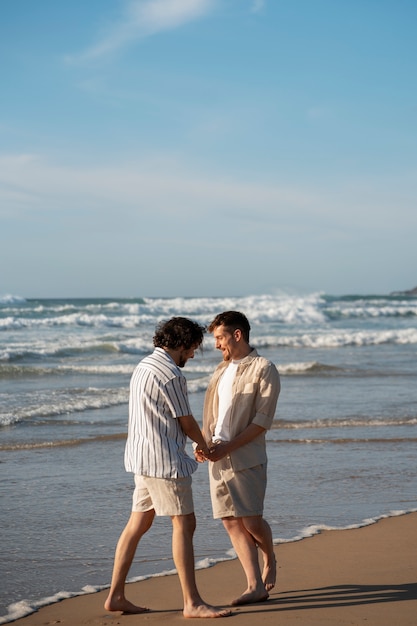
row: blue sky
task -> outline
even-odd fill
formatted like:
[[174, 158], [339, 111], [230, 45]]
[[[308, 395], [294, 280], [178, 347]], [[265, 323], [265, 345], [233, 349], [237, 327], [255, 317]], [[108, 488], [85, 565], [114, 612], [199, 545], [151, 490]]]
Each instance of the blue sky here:
[[246, 295], [278, 292], [383, 293], [417, 286], [417, 173], [416, 128], [417, 3], [413, 0], [109, 0], [0, 0], [1, 103], [0, 107], [0, 293], [34, 297]]

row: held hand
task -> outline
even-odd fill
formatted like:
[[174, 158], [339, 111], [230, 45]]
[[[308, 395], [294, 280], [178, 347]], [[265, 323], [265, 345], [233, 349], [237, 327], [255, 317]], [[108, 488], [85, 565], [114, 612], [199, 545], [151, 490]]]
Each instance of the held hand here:
[[209, 451], [209, 455], [207, 457], [209, 461], [215, 462], [220, 460], [226, 456], [229, 452], [229, 446], [228, 442], [218, 442], [211, 447]]
[[209, 456], [209, 449], [205, 443], [203, 442], [200, 446], [196, 443], [193, 445], [194, 455], [197, 462], [202, 463], [203, 463], [208, 460]]
[[202, 463], [203, 463], [207, 460], [208, 456], [207, 457], [208, 450], [206, 453], [202, 450], [198, 448], [197, 447], [194, 451], [194, 455], [197, 462]]

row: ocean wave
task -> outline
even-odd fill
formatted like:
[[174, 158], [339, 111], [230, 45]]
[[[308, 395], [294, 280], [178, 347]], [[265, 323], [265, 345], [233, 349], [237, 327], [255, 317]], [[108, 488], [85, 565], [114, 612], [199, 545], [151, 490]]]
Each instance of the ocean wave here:
[[[31, 441], [8, 443], [0, 444], [0, 452], [4, 452], [21, 451], [83, 446], [83, 445], [115, 441], [125, 440], [127, 435], [126, 432], [105, 435], [41, 441]], [[293, 444], [300, 445], [356, 445], [385, 444], [389, 445], [394, 444], [411, 444], [415, 445], [417, 442], [417, 437], [372, 437], [368, 438], [346, 437], [340, 437], [336, 438], [303, 438], [269, 439], [268, 444], [289, 445]]]
[[283, 439], [269, 439], [267, 444], [278, 444], [317, 445], [348, 445], [352, 444], [357, 445], [364, 444], [362, 445], [381, 444], [389, 444], [389, 445], [402, 443], [407, 444], [413, 444], [417, 443], [417, 437], [387, 437], [385, 438], [381, 437], [359, 438], [342, 438], [305, 438]]
[[149, 316], [108, 316], [103, 313], [95, 314], [84, 312], [79, 312], [52, 317], [36, 318], [10, 316], [0, 319], [0, 330], [14, 330], [26, 328], [57, 327], [61, 326], [78, 327], [88, 327], [125, 328], [127, 329], [139, 327], [145, 323], [154, 322], [154, 319], [149, 319]]
[[366, 417], [357, 417], [332, 419], [302, 420], [292, 421], [280, 419], [275, 419], [270, 430], [279, 429], [283, 430], [286, 429], [293, 430], [343, 428], [382, 427], [393, 426], [397, 427], [402, 426], [413, 426], [417, 425], [417, 416], [408, 416], [399, 418], [387, 417], [374, 418]]
[[[132, 363], [101, 364], [69, 363], [65, 365], [57, 364], [50, 366], [18, 364], [10, 363], [0, 364], [0, 379], [4, 379], [58, 376], [72, 374], [84, 374], [94, 376], [106, 376], [121, 375], [130, 378], [136, 365], [139, 360]], [[214, 366], [207, 365], [195, 366], [187, 363], [187, 368], [184, 373], [189, 379], [190, 375], [202, 374], [205, 378], [213, 372]], [[189, 385], [194, 381], [189, 380]]]
[[192, 394], [200, 392], [204, 392], [206, 390], [211, 376], [209, 375], [196, 379], [187, 380], [187, 388], [189, 393]]
[[355, 347], [389, 344], [404, 345], [417, 343], [417, 329], [413, 328], [407, 328], [405, 329], [376, 331], [374, 330], [349, 331], [331, 331], [325, 332], [315, 331], [310, 333], [306, 333], [290, 335], [271, 335], [256, 338], [256, 343], [257, 347], [262, 347], [325, 348]]
[[79, 364], [57, 365], [49, 367], [23, 365], [7, 364], [5, 365], [0, 365], [0, 379], [29, 377], [43, 377], [61, 375], [74, 374], [101, 375], [106, 376], [118, 375], [131, 376], [135, 365], [125, 364], [105, 365], [93, 364], [95, 365]]
[[11, 306], [17, 304], [23, 304], [27, 302], [25, 298], [23, 298], [20, 296], [15, 296], [11, 294], [5, 294], [1, 296], [0, 297], [0, 306]]
[[385, 296], [348, 296], [332, 297], [318, 292], [305, 295], [297, 295], [281, 293], [277, 294], [251, 295], [239, 297], [162, 298], [85, 300], [70, 299], [66, 300], [26, 300], [17, 296], [4, 296], [0, 298], [0, 329], [14, 329], [36, 327], [71, 326], [135, 328], [146, 325], [153, 326], [161, 320], [177, 315], [192, 317], [201, 323], [206, 324], [221, 310], [241, 310], [247, 314], [254, 328], [258, 325], [270, 324], [307, 325], [322, 324], [332, 320], [347, 319], [412, 318], [417, 316], [417, 298], [412, 298]]
[[197, 316], [206, 320], [223, 310], [240, 310], [247, 313], [254, 325], [270, 323], [305, 324], [315, 324], [341, 318], [411, 317], [417, 316], [417, 298], [402, 298], [390, 296], [349, 296], [331, 297], [319, 292], [300, 296], [286, 293], [222, 298], [201, 298], [145, 299], [146, 304], [153, 315], [176, 315], [180, 310], [184, 315]]
[[26, 299], [20, 296], [16, 295], [9, 294], [5, 294], [0, 296], [0, 305], [6, 305], [21, 304], [26, 302]]
[[140, 302], [115, 302], [109, 303], [69, 301], [56, 303], [37, 301], [31, 306], [4, 309], [0, 318], [0, 329], [10, 329], [63, 326], [80, 326], [134, 328], [145, 325], [154, 325], [161, 320], [178, 315], [189, 316], [205, 325], [221, 310], [241, 310], [249, 314], [253, 325], [269, 323], [308, 324], [322, 323], [327, 318], [323, 312], [324, 301], [319, 293], [306, 296], [276, 296], [266, 295], [226, 298], [147, 298]]
[[351, 524], [344, 526], [332, 526], [324, 524], [312, 524], [305, 527], [301, 530], [299, 534], [288, 539], [274, 539], [274, 545], [278, 545], [282, 543], [289, 543], [312, 537], [324, 531], [332, 530], [333, 531], [340, 531], [357, 529], [372, 525], [384, 519], [395, 517], [417, 512], [416, 508], [409, 508], [411, 509], [392, 510], [385, 514], [369, 518], [364, 519], [360, 522], [355, 524]]
[[345, 371], [344, 369], [336, 366], [325, 365], [325, 364], [315, 361], [308, 362], [298, 362], [283, 364], [276, 364], [280, 374], [286, 376], [294, 374], [312, 374], [317, 373], [321, 374], [326, 373], [332, 374]]
[[326, 309], [326, 315], [331, 319], [350, 318], [348, 319], [387, 318], [402, 318], [417, 317], [417, 307], [414, 303], [405, 302], [403, 303], [397, 303], [395, 306], [383, 304], [379, 306], [370, 305], [364, 306], [333, 308]]
[[129, 392], [127, 388], [106, 389], [89, 387], [85, 389], [73, 389], [66, 391], [50, 391], [44, 396], [40, 396], [34, 403], [32, 391], [20, 396], [18, 406], [13, 406], [10, 401], [8, 410], [0, 413], [0, 426], [8, 426], [28, 420], [48, 418], [96, 409], [101, 409], [128, 403], [128, 396]]
[[143, 355], [149, 353], [151, 342], [148, 337], [137, 337], [121, 341], [114, 339], [103, 337], [85, 337], [82, 335], [73, 335], [69, 337], [66, 335], [58, 338], [52, 338], [48, 341], [41, 341], [38, 339], [29, 340], [26, 344], [22, 342], [13, 344], [9, 344], [0, 349], [0, 361], [7, 362], [27, 359], [42, 359], [48, 357], [64, 357], [85, 354], [115, 353]]
[[[8, 363], [0, 364], [0, 379], [6, 379], [57, 376], [71, 374], [80, 374], [104, 376], [120, 375], [130, 378], [139, 359], [133, 363], [116, 363], [112, 365], [90, 364], [80, 363], [56, 364], [49, 366]], [[316, 361], [306, 362], [276, 363], [281, 376], [304, 375], [343, 375], [347, 373], [345, 368], [326, 364]], [[202, 390], [201, 384], [207, 385], [208, 381], [216, 366], [215, 362], [200, 363], [192, 361], [187, 363], [185, 372], [188, 382], [188, 389], [193, 392]], [[358, 370], [359, 374], [363, 377], [363, 372]], [[348, 373], [353, 374], [350, 368]]]
[[11, 451], [32, 450], [50, 448], [73, 447], [88, 444], [98, 443], [121, 440], [126, 439], [126, 433], [115, 433], [115, 434], [91, 436], [92, 437], [83, 437], [68, 439], [59, 439], [51, 441], [36, 441], [16, 442], [8, 444], [0, 444], [0, 451]]

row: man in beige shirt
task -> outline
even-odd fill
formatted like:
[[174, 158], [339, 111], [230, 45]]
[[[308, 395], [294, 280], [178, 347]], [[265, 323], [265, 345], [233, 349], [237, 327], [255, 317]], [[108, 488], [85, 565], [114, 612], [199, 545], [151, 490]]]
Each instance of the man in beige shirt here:
[[[267, 460], [265, 436], [273, 421], [280, 389], [280, 378], [275, 365], [259, 355], [249, 344], [250, 325], [245, 315], [239, 312], [227, 311], [216, 316], [207, 329], [214, 335], [216, 348], [223, 352], [223, 361], [214, 372], [206, 393], [204, 408], [203, 433], [210, 451], [208, 456], [196, 450], [195, 454], [198, 461], [209, 460], [210, 488], [214, 517], [222, 520], [247, 577], [247, 589], [231, 604], [240, 605], [263, 601], [267, 599], [276, 579], [276, 565], [270, 526], [263, 517], [263, 509], [266, 486], [266, 472]], [[261, 572], [258, 559], [258, 546], [263, 556], [263, 571]]]

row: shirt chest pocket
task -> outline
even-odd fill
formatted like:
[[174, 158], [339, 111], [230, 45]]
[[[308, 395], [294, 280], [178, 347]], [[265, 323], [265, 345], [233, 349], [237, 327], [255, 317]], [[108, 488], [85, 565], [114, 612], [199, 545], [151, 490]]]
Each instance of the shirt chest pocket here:
[[255, 384], [251, 382], [245, 384], [243, 389], [242, 392], [243, 395], [252, 395], [256, 393], [257, 388], [257, 384]]

